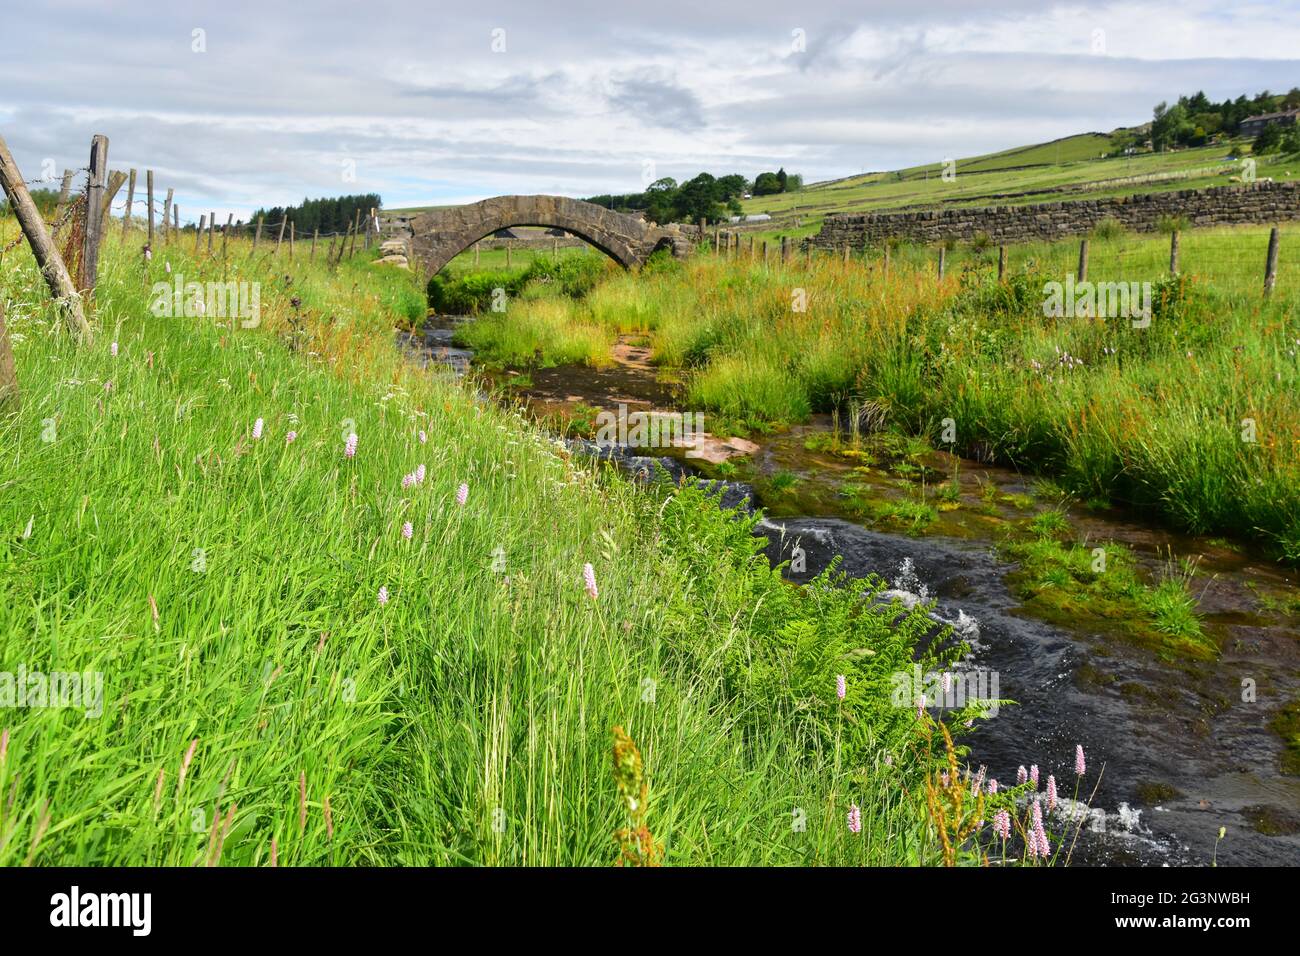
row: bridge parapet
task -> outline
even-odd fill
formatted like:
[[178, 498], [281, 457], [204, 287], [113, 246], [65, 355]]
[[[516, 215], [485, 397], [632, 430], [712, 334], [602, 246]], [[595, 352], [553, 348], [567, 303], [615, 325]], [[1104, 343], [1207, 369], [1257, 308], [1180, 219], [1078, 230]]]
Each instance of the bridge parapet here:
[[558, 228], [584, 239], [627, 268], [638, 268], [655, 249], [668, 248], [677, 257], [688, 255], [692, 245], [679, 229], [652, 225], [632, 216], [569, 197], [539, 195], [514, 195], [496, 197], [472, 204], [429, 211], [411, 221], [413, 252], [427, 273], [435, 274], [461, 252], [479, 240], [501, 229], [517, 226], [537, 226]]

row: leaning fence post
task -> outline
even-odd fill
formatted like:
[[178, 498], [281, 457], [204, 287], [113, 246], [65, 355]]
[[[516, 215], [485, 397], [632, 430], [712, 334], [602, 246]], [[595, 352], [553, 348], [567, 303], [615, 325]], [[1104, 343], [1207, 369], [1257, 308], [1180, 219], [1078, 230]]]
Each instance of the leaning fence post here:
[[199, 254], [201, 238], [206, 226], [206, 215], [201, 215], [200, 220], [195, 235], [195, 255]]
[[222, 253], [223, 263], [227, 260], [228, 239], [233, 221], [233, 213], [229, 213], [227, 222], [222, 234]]
[[1171, 232], [1170, 261], [1169, 270], [1171, 274], [1177, 274], [1179, 270], [1180, 236], [1180, 232], [1176, 229]]
[[[83, 311], [80, 297], [57, 249], [45, 228], [45, 224], [29, 193], [19, 170], [4, 140], [0, 137], [0, 183], [40, 268], [43, 276], [55, 299], [68, 314], [76, 330], [85, 342], [89, 342], [92, 333]], [[92, 169], [94, 169], [94, 150], [102, 137], [96, 137], [92, 150]]]
[[1264, 284], [1264, 296], [1270, 296], [1275, 285], [1279, 250], [1279, 227], [1275, 226], [1271, 229], [1266, 261], [1266, 270]]
[[135, 168], [130, 168], [129, 181], [126, 205], [123, 218], [122, 237], [125, 241], [131, 220], [137, 176], [137, 172]]
[[1081, 283], [1087, 281], [1089, 249], [1089, 242], [1087, 238], [1081, 240], [1079, 255], [1077, 275], [1077, 282]]
[[260, 239], [263, 227], [263, 216], [259, 215], [257, 221], [256, 229], [254, 235], [252, 247], [252, 251], [255, 252]]
[[998, 271], [998, 282], [1000, 283], [1004, 280], [1007, 263], [1007, 250], [1005, 245], [999, 246]]
[[102, 205], [103, 211], [102, 216], [103, 220], [109, 218], [112, 203], [116, 195], [126, 180], [126, 174], [116, 171], [107, 174], [108, 178], [107, 185], [103, 193]]
[[208, 223], [208, 228], [207, 251], [210, 257], [213, 252], [213, 248], [215, 225], [215, 212], [211, 212]]
[[279, 254], [285, 231], [287, 224], [287, 213], [281, 220], [275, 248], [275, 253], [278, 257]]

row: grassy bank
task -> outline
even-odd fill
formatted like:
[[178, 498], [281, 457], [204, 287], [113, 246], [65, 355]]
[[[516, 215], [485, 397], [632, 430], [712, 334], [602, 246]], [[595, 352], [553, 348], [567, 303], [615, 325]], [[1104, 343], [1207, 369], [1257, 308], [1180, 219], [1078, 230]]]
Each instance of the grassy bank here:
[[[1090, 276], [1096, 282], [1151, 280], [1153, 317], [1146, 328], [1126, 319], [1044, 318], [1045, 282], [1064, 282], [1078, 249], [1075, 241], [1016, 250], [1009, 282], [995, 282], [996, 250], [965, 247], [953, 256], [947, 278], [936, 281], [931, 250], [897, 250], [887, 276], [875, 257], [845, 265], [832, 255], [772, 266], [705, 256], [641, 276], [616, 276], [579, 301], [558, 296], [542, 304], [522, 300], [485, 323], [509, 331], [517, 354], [551, 349], [533, 329], [542, 323], [559, 337], [610, 342], [618, 332], [649, 332], [661, 363], [688, 368], [690, 410], [703, 409], [758, 430], [806, 419], [812, 412], [867, 407], [889, 427], [939, 443], [950, 419], [954, 451], [1056, 476], [1080, 498], [1131, 504], [1192, 532], [1227, 532], [1256, 538], [1284, 560], [1300, 561], [1300, 374], [1296, 234], [1291, 227], [1282, 242], [1289, 249], [1276, 293], [1266, 301], [1259, 291], [1266, 231], [1237, 229], [1185, 235], [1182, 277], [1161, 277], [1160, 256], [1167, 255], [1167, 237], [1103, 236], [1094, 244]], [[477, 334], [492, 359], [492, 331]]]
[[[0, 269], [22, 392], [21, 406], [0, 418], [0, 673], [99, 675], [103, 698], [72, 709], [6, 703], [0, 715], [0, 864], [610, 864], [620, 856], [619, 828], [634, 860], [700, 864], [929, 863], [941, 853], [925, 822], [928, 719], [890, 703], [890, 674], [910, 669], [924, 613], [864, 608], [859, 595], [882, 587], [829, 574], [805, 589], [786, 586], [756, 550], [749, 523], [722, 513], [697, 490], [664, 488], [652, 495], [580, 464], [530, 426], [454, 382], [403, 364], [393, 347], [393, 327], [424, 315], [423, 291], [409, 274], [346, 261], [339, 269], [260, 256], [233, 242], [230, 263], [164, 246], [149, 263], [114, 230], [101, 262], [94, 346], [81, 349], [55, 327], [30, 255], [10, 251]], [[151, 316], [152, 282], [258, 282], [261, 322], [246, 329], [219, 315]], [[610, 766], [614, 727], [624, 727], [640, 754], [619, 743], [620, 776]], [[691, 273], [659, 280], [689, 302]], [[592, 294], [613, 309], [623, 286]], [[860, 807], [861, 833], [845, 826], [850, 806]], [[13, 222], [0, 221], [0, 244], [13, 234]]]

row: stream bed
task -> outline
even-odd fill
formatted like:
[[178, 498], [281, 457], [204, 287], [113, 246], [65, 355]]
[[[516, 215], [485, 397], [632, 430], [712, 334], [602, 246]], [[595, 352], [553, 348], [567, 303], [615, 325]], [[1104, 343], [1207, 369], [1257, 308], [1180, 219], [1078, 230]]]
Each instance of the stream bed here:
[[[1073, 796], [1075, 744], [1088, 754], [1090, 789], [1102, 771], [1097, 791], [1077, 794], [1092, 807], [1071, 858], [1074, 864], [1109, 865], [1281, 865], [1300, 865], [1300, 776], [1283, 773], [1284, 740], [1271, 724], [1282, 707], [1300, 700], [1300, 596], [1295, 573], [1231, 542], [1178, 535], [1113, 508], [1041, 500], [1031, 480], [1011, 470], [934, 452], [933, 471], [951, 476], [951, 500], [920, 534], [882, 528], [845, 506], [843, 488], [850, 479], [887, 497], [907, 483], [823, 450], [838, 424], [825, 417], [759, 440], [756, 453], [718, 468], [690, 460], [681, 449], [632, 449], [572, 440], [580, 450], [612, 460], [635, 478], [662, 471], [674, 478], [697, 474], [711, 481], [726, 507], [763, 508], [760, 527], [773, 563], [801, 557], [802, 572], [785, 571], [790, 581], [808, 581], [835, 559], [853, 576], [879, 575], [903, 601], [933, 601], [936, 625], [948, 625], [972, 647], [962, 666], [998, 675], [997, 696], [1015, 701], [963, 737], [973, 767], [987, 767], [987, 777], [1013, 783], [1019, 766], [1038, 765], [1043, 779], [1054, 773], [1063, 796]], [[1118, 629], [1043, 611], [1018, 597], [1008, 580], [1017, 569], [997, 548], [1000, 532], [1049, 507], [1061, 511], [1085, 542], [1115, 541], [1127, 546], [1144, 572], [1155, 576], [1177, 559], [1196, 559], [1192, 588], [1205, 631], [1220, 647], [1216, 659], [1171, 658], [1118, 637]], [[485, 374], [491, 392], [549, 422], [575, 408], [673, 411], [678, 389], [658, 376], [643, 348], [621, 342], [616, 363], [603, 369], [565, 367]], [[464, 374], [473, 367], [473, 353], [452, 343], [458, 319], [432, 320], [420, 336], [401, 335], [398, 343], [419, 360]]]

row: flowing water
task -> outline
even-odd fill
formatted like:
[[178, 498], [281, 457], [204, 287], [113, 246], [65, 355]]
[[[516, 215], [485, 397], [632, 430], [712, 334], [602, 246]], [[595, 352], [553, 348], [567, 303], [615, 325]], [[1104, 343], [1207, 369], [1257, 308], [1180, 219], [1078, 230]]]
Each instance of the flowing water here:
[[[1281, 773], [1282, 739], [1268, 724], [1281, 706], [1300, 699], [1300, 622], [1282, 609], [1300, 607], [1295, 574], [1226, 542], [1197, 539], [1162, 531], [1120, 511], [1068, 506], [1068, 518], [1085, 540], [1123, 542], [1153, 575], [1174, 556], [1200, 558], [1193, 586], [1205, 627], [1223, 651], [1216, 661], [1161, 659], [1107, 629], [1029, 610], [1006, 582], [1014, 568], [995, 547], [1000, 531], [1037, 507], [1024, 476], [995, 466], [934, 455], [934, 470], [958, 476], [958, 503], [921, 536], [875, 530], [854, 519], [843, 505], [842, 486], [850, 471], [860, 481], [864, 473], [838, 456], [808, 451], [809, 437], [834, 427], [826, 419], [768, 438], [743, 468], [754, 484], [711, 478], [723, 506], [765, 509], [760, 526], [773, 562], [803, 558], [803, 572], [786, 571], [791, 581], [809, 580], [836, 558], [851, 575], [881, 575], [901, 601], [933, 601], [936, 625], [948, 625], [972, 647], [962, 668], [998, 676], [997, 696], [1015, 701], [965, 736], [972, 764], [987, 767], [987, 776], [1013, 784], [1019, 766], [1039, 765], [1042, 780], [1054, 773], [1063, 798], [1075, 796], [1074, 748], [1081, 743], [1088, 756], [1087, 791], [1076, 796], [1089, 804], [1071, 861], [1101, 865], [1208, 865], [1220, 826], [1228, 832], [1216, 851], [1220, 865], [1300, 864], [1300, 778]], [[569, 367], [493, 376], [495, 386], [543, 417], [577, 407], [672, 409], [674, 386], [660, 381], [636, 348], [622, 344], [618, 363], [602, 371]], [[635, 477], [663, 472], [676, 479], [698, 471], [678, 450], [636, 450], [574, 442], [588, 452], [613, 460]], [[473, 353], [453, 346], [454, 320], [401, 343], [425, 360], [449, 365], [461, 375], [470, 367]], [[798, 490], [761, 499], [753, 488], [775, 475]], [[897, 493], [898, 482], [877, 478], [880, 494]]]

